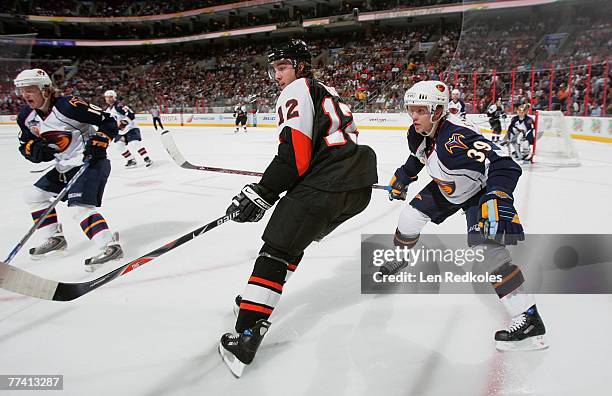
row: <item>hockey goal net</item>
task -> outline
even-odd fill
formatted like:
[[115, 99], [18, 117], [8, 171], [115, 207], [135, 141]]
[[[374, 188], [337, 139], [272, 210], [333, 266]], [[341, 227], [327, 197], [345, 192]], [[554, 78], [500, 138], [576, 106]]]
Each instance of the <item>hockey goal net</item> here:
[[535, 134], [536, 138], [534, 142], [532, 162], [536, 164], [541, 164], [557, 166], [579, 166], [580, 164], [577, 151], [572, 140], [570, 128], [568, 121], [561, 111], [537, 111], [535, 119]]

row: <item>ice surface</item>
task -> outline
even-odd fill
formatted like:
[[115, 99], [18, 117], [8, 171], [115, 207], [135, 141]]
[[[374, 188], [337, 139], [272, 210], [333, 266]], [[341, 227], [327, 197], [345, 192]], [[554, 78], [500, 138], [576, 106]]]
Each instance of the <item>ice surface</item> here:
[[[612, 297], [608, 295], [537, 296], [538, 306], [548, 328], [549, 350], [525, 353], [501, 353], [494, 350], [493, 333], [508, 320], [496, 296], [402, 295], [360, 295], [359, 243], [361, 233], [393, 233], [403, 203], [389, 201], [384, 191], [377, 190], [365, 212], [343, 225], [321, 243], [310, 246], [296, 274], [292, 277], [273, 316], [273, 324], [254, 363], [238, 381], [222, 363], [216, 349], [220, 334], [233, 328], [232, 299], [243, 287], [261, 244], [260, 237], [269, 215], [257, 224], [228, 223], [77, 300], [69, 303], [41, 301], [0, 290], [0, 374], [63, 374], [65, 395], [188, 395], [192, 394], [323, 395], [591, 395], [606, 394], [612, 351], [608, 333], [611, 323]], [[157, 131], [144, 127], [144, 143], [156, 164], [150, 168], [123, 169], [123, 158], [112, 151], [113, 169], [101, 211], [113, 230], [119, 231], [125, 252], [124, 263], [222, 215], [233, 196], [245, 183], [258, 180], [252, 177], [187, 170], [177, 167], [162, 148]], [[607, 233], [612, 215], [612, 164], [612, 145], [576, 141], [583, 166], [576, 168], [558, 169], [543, 167], [525, 171], [515, 194], [518, 210], [528, 233]], [[200, 165], [263, 171], [275, 152], [277, 139], [273, 129], [250, 128], [248, 134], [233, 134], [232, 128], [172, 128], [176, 142], [190, 162]], [[0, 132], [1, 252], [3, 259], [30, 226], [31, 219], [21, 193], [41, 175], [28, 173], [45, 165], [28, 163], [17, 151], [17, 127], [2, 126]], [[25, 247], [12, 264], [45, 277], [67, 281], [92, 279], [120, 264], [109, 264], [92, 275], [84, 273], [82, 261], [96, 252], [75, 221], [66, 216], [63, 204], [57, 209], [69, 243], [68, 256], [37, 262], [30, 261]], [[395, 168], [405, 160], [407, 145], [401, 131], [361, 131], [361, 143], [370, 144], [377, 152], [380, 184], [387, 182]], [[464, 233], [465, 218], [458, 213], [440, 226], [428, 225], [424, 232]], [[423, 176], [408, 192], [414, 195], [429, 179]], [[37, 243], [36, 234], [26, 247]]]

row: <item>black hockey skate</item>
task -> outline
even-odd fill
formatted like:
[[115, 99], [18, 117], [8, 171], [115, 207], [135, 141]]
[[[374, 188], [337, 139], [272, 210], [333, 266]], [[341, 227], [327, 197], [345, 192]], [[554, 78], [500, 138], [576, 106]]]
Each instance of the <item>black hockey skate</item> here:
[[85, 260], [85, 272], [92, 272], [96, 270], [100, 267], [107, 262], [114, 260], [119, 259], [123, 257], [123, 251], [119, 243], [119, 238], [118, 233], [114, 233], [112, 241], [107, 244], [104, 248], [101, 253]]
[[396, 261], [387, 262], [379, 268], [382, 275], [393, 275], [399, 272], [404, 268], [408, 267], [408, 262], [403, 260], [394, 260]]
[[56, 233], [50, 237], [45, 240], [41, 245], [29, 249], [31, 259], [35, 260], [39, 260], [52, 255], [56, 253], [63, 253], [67, 247], [67, 243], [62, 231], [61, 224]]
[[496, 345], [497, 349], [503, 351], [532, 350], [543, 349], [548, 347], [543, 337], [546, 332], [544, 324], [539, 314], [535, 305], [528, 309], [528, 310], [513, 318], [511, 323], [508, 329], [497, 331], [495, 335]]
[[252, 328], [244, 330], [241, 334], [227, 333], [222, 336], [219, 345], [219, 352], [223, 360], [234, 375], [238, 378], [242, 375], [244, 368], [252, 362], [261, 343], [271, 324], [271, 323], [261, 318]]
[[150, 167], [153, 163], [153, 162], [149, 157], [145, 157], [144, 159], [146, 167]]
[[137, 166], [137, 162], [133, 159], [131, 159], [127, 161], [127, 162], [124, 166], [129, 169], [130, 168], [135, 168]]

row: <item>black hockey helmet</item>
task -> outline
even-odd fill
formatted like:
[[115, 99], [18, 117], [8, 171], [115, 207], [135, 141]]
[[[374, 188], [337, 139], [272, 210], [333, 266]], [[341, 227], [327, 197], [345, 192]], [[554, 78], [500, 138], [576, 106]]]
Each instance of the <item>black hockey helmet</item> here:
[[[311, 54], [305, 42], [301, 40], [292, 39], [289, 43], [277, 49], [272, 50], [268, 55], [268, 60], [269, 66], [268, 73], [271, 79], [274, 79], [274, 70], [272, 66], [273, 61], [287, 60], [291, 62], [296, 72], [296, 76], [299, 78], [304, 77], [309, 75], [311, 71]], [[304, 69], [299, 77], [298, 75], [299, 67], [300, 62], [304, 64]]]

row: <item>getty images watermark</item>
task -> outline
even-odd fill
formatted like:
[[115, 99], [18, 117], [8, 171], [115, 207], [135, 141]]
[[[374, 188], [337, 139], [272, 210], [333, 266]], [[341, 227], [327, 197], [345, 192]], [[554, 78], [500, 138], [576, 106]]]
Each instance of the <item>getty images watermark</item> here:
[[[451, 271], [446, 271], [434, 274], [423, 271], [414, 271], [415, 266], [419, 265], [424, 266], [441, 263], [451, 264], [462, 267], [468, 264], [481, 263], [485, 262], [485, 253], [483, 248], [457, 248], [437, 247], [429, 248], [422, 245], [412, 248], [395, 246], [394, 248], [380, 248], [371, 250], [371, 264], [380, 269], [371, 274], [373, 283], [412, 283], [469, 282], [486, 282], [493, 283], [502, 281], [502, 276], [491, 274], [487, 272], [478, 274], [470, 271], [461, 274]], [[383, 266], [394, 270], [392, 274], [385, 274], [381, 271]]]
[[[363, 234], [361, 240], [361, 293], [366, 294], [414, 293], [443, 294], [494, 294], [493, 284], [503, 281], [495, 272], [498, 267], [509, 260], [520, 268], [524, 276], [523, 290], [528, 293], [564, 294], [612, 294], [612, 234], [546, 234], [528, 235], [517, 245], [499, 249], [499, 245], [482, 243], [478, 235], [475, 244], [474, 235], [456, 234], [422, 234], [412, 250], [394, 246], [392, 234]], [[391, 275], [382, 272], [383, 267], [392, 268]]]

